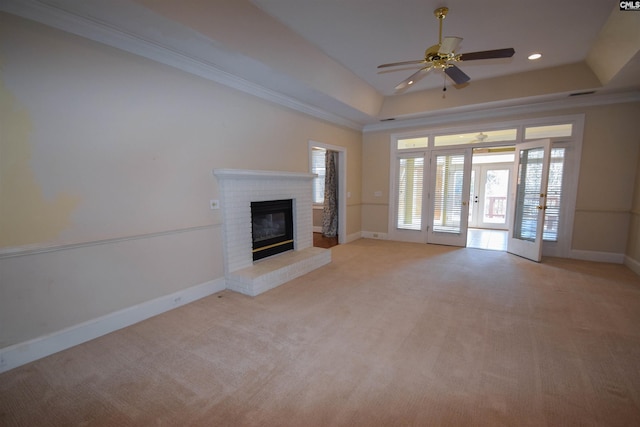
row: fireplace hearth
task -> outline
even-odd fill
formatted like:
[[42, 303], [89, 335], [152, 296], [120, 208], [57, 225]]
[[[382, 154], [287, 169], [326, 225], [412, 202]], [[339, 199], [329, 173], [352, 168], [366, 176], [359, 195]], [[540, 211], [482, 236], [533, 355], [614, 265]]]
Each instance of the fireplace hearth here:
[[269, 201], [251, 202], [252, 232], [252, 250], [253, 260], [255, 261], [284, 252], [294, 249], [293, 228], [293, 202], [290, 198], [286, 200], [277, 200]]

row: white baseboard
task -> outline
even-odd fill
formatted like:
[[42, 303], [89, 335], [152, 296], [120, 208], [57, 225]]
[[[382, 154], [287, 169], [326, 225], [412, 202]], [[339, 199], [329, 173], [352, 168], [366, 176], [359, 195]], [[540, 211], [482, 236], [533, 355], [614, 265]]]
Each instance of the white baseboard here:
[[131, 325], [170, 310], [226, 289], [225, 278], [220, 278], [198, 285], [127, 308], [100, 317], [41, 337], [0, 349], [0, 373], [4, 372], [25, 364], [50, 355]]
[[377, 232], [367, 231], [363, 231], [360, 233], [362, 238], [376, 239], [383, 240], [388, 240], [388, 235], [387, 233]]
[[322, 233], [322, 226], [313, 226], [312, 228], [314, 233]]
[[640, 261], [638, 261], [627, 256], [625, 256], [624, 263], [626, 266], [637, 274], [640, 275]]
[[570, 258], [588, 261], [621, 264], [623, 264], [625, 259], [625, 255], [621, 253], [603, 252], [594, 251], [578, 250], [571, 250], [569, 255], [569, 259]]

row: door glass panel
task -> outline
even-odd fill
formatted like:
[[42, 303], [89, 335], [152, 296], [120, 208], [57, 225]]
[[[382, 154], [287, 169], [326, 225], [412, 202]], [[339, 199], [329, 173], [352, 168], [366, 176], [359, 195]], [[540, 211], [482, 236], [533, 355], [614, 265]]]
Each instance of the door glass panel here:
[[518, 170], [516, 194], [516, 202], [515, 217], [513, 233], [514, 238], [533, 242], [536, 240], [540, 194], [542, 184], [543, 174], [544, 149], [539, 147], [520, 151], [520, 164]]
[[488, 169], [486, 172], [486, 178], [484, 190], [484, 203], [483, 222], [487, 224], [506, 224], [507, 200], [509, 188], [509, 169]]
[[459, 234], [461, 230], [461, 219], [463, 195], [462, 195], [464, 172], [464, 163], [465, 157], [462, 153], [452, 155], [436, 155], [436, 177], [434, 197], [434, 212], [433, 231]]
[[549, 174], [547, 189], [547, 194], [544, 229], [543, 234], [543, 239], [549, 241], [557, 241], [558, 235], [558, 227], [561, 204], [565, 148], [553, 148], [551, 151], [551, 156]]
[[471, 173], [470, 184], [470, 198], [469, 198], [471, 205], [469, 211], [469, 215], [468, 220], [469, 226], [475, 225], [475, 216], [477, 216], [476, 210], [478, 203], [477, 199], [478, 195], [475, 193], [477, 192], [476, 187], [476, 180], [475, 182], [476, 174], [476, 169], [472, 169]]
[[417, 157], [415, 158], [399, 158], [398, 192], [398, 197], [397, 226], [399, 229], [420, 230], [422, 217], [422, 206], [424, 157]]

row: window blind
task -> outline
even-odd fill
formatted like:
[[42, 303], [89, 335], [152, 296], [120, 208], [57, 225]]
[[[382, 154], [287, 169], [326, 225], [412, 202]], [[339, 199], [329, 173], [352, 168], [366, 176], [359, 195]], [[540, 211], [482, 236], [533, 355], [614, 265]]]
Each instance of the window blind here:
[[417, 230], [421, 230], [422, 210], [423, 179], [424, 167], [424, 157], [414, 157], [412, 158], [403, 158], [399, 159], [398, 178], [397, 228], [402, 229]]
[[558, 237], [558, 228], [562, 196], [562, 189], [565, 153], [565, 148], [553, 148], [551, 151], [551, 156], [548, 180], [546, 204], [547, 208], [545, 212], [545, 219], [543, 235], [543, 239], [549, 241], [557, 241]]
[[544, 152], [543, 148], [535, 148], [527, 150], [520, 151], [520, 165], [517, 177], [518, 181], [516, 193], [516, 216], [514, 224], [514, 237], [521, 240], [535, 241], [537, 233], [538, 209], [540, 197]]
[[312, 150], [312, 163], [311, 172], [318, 175], [313, 180], [313, 204], [324, 204], [325, 172], [325, 160], [326, 150], [321, 148], [313, 147]]
[[436, 155], [436, 175], [434, 196], [434, 216], [433, 231], [460, 234], [463, 195], [462, 194], [464, 171], [464, 155], [460, 154], [453, 155]]

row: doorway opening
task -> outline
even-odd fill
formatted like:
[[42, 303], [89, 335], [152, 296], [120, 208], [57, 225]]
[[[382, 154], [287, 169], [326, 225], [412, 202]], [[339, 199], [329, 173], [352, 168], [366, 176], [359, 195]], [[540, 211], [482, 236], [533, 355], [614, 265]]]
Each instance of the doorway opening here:
[[515, 152], [515, 146], [477, 148], [473, 150], [472, 161], [467, 242], [467, 247], [472, 248], [503, 251], [507, 250], [509, 219], [509, 190], [512, 177]]
[[[310, 140], [308, 144], [309, 154], [309, 170], [318, 176], [313, 180], [312, 198], [313, 202], [313, 211], [312, 215], [314, 246], [318, 247], [329, 248], [338, 244], [344, 244], [347, 240], [346, 226], [347, 222], [347, 199], [350, 195], [347, 191], [347, 155], [346, 148]], [[337, 207], [337, 234], [330, 237], [323, 235], [323, 219], [326, 169], [325, 161], [327, 152], [334, 152], [334, 158], [335, 174], [333, 182], [336, 191], [334, 202]]]

